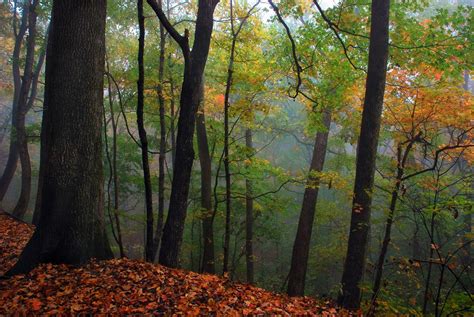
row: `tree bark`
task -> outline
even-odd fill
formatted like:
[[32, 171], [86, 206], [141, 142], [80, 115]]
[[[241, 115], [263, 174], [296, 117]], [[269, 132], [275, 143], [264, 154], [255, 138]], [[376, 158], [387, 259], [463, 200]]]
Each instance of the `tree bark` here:
[[201, 195], [202, 225], [203, 251], [201, 271], [206, 273], [215, 274], [215, 268], [214, 240], [213, 229], [213, 224], [212, 195], [212, 179], [211, 160], [205, 123], [204, 102], [204, 79], [201, 85], [201, 96], [200, 109], [197, 114], [196, 119], [196, 128], [198, 148], [201, 171]]
[[25, 124], [26, 115], [29, 110], [28, 106], [30, 105], [28, 97], [34, 76], [33, 70], [35, 50], [36, 40], [36, 23], [37, 17], [36, 8], [39, 0], [35, 0], [29, 4], [28, 17], [28, 36], [26, 46], [26, 55], [25, 64], [18, 102], [18, 108], [17, 119], [15, 125], [17, 144], [21, 167], [21, 186], [20, 195], [12, 214], [19, 219], [23, 219], [29, 204], [31, 189], [31, 168]]
[[325, 130], [317, 133], [316, 135], [307, 183], [305, 190], [296, 236], [293, 247], [291, 266], [288, 281], [288, 287], [287, 292], [289, 296], [304, 296], [305, 280], [312, 232], [316, 207], [319, 189], [319, 178], [313, 174], [323, 172], [324, 163], [326, 154], [331, 118], [331, 113], [329, 109], [324, 109], [322, 113], [322, 120]]
[[185, 63], [184, 70], [184, 77], [181, 91], [176, 150], [176, 154], [173, 171], [173, 176], [169, 210], [163, 231], [162, 244], [160, 250], [159, 263], [171, 267], [177, 267], [179, 252], [182, 240], [187, 210], [189, 188], [194, 157], [193, 140], [196, 115], [199, 103], [201, 81], [208, 55], [213, 25], [213, 14], [218, 1], [214, 0], [199, 0], [194, 41], [192, 50], [189, 49], [188, 32], [182, 37], [173, 27], [157, 4], [154, 0], [147, 0], [168, 32], [179, 45], [183, 53]]
[[[254, 283], [254, 261], [255, 259], [253, 251], [253, 223], [254, 219], [253, 204], [253, 196], [252, 181], [249, 177], [246, 180], [246, 246], [245, 250], [246, 256], [246, 271], [247, 283], [252, 284]], [[245, 136], [247, 150], [249, 154], [248, 159], [253, 155], [254, 150], [252, 136], [252, 131], [249, 127], [246, 131]]]
[[366, 82], [366, 89], [361, 128], [357, 150], [356, 174], [352, 206], [351, 221], [347, 253], [344, 266], [342, 281], [342, 292], [338, 300], [340, 305], [347, 309], [358, 309], [360, 305], [361, 291], [359, 285], [362, 279], [365, 268], [370, 222], [371, 207], [378, 139], [380, 128], [386, 77], [388, 54], [389, 12], [390, 0], [373, 0], [372, 3], [368, 71]]
[[42, 200], [39, 224], [32, 238], [28, 243], [15, 266], [7, 274], [26, 273], [40, 263], [55, 263], [84, 264], [92, 258], [104, 259], [113, 257], [104, 229], [103, 202], [102, 123], [103, 83], [105, 43], [106, 0], [84, 1], [65, 0], [53, 2], [52, 17], [52, 29], [49, 36], [46, 63], [45, 105], [44, 109], [41, 142], [41, 165], [44, 175], [42, 179]]

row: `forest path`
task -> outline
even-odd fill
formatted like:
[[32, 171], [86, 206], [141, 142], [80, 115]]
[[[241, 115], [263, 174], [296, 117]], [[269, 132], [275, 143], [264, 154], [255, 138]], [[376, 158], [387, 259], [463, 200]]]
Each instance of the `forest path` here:
[[[219, 276], [200, 274], [188, 271], [168, 268], [137, 260], [121, 259], [115, 259], [107, 261], [92, 262], [82, 267], [76, 267], [61, 265], [44, 264], [26, 275], [19, 275], [8, 279], [0, 280], [0, 315], [16, 313], [30, 314], [89, 313], [149, 314], [154, 313], [169, 315], [176, 313], [190, 316], [205, 315], [234, 316], [263, 314], [328, 316], [347, 315], [347, 313], [339, 311], [328, 303], [324, 303], [308, 297], [290, 298], [285, 295], [277, 294], [245, 284], [235, 283]], [[34, 231], [34, 226], [18, 221], [0, 212], [0, 275], [6, 272], [16, 261], [21, 251]]]

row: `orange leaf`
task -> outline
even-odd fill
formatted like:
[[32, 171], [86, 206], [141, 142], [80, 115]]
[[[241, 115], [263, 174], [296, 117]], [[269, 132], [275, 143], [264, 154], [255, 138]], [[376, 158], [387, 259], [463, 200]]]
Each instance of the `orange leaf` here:
[[34, 311], [36, 311], [40, 310], [43, 304], [40, 300], [35, 298], [30, 301], [31, 306]]

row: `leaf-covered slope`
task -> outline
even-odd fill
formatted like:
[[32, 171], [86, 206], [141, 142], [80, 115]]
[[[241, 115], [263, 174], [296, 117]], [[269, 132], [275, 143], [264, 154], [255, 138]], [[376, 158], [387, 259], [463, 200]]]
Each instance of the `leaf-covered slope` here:
[[[0, 315], [17, 312], [26, 313], [175, 313], [183, 312], [187, 315], [216, 315], [234, 316], [251, 314], [310, 315], [318, 315], [329, 316], [343, 313], [312, 298], [293, 298], [269, 292], [259, 288], [244, 284], [238, 284], [221, 277], [168, 268], [141, 261], [125, 259], [116, 259], [107, 261], [93, 262], [80, 268], [63, 265], [44, 264], [27, 274], [0, 281]], [[17, 222], [6, 216], [0, 215], [0, 255], [3, 272], [13, 264], [33, 229], [25, 224]]]
[[34, 230], [33, 226], [23, 222], [17, 221], [0, 209], [0, 277], [10, 268], [15, 264], [22, 250], [32, 235]]

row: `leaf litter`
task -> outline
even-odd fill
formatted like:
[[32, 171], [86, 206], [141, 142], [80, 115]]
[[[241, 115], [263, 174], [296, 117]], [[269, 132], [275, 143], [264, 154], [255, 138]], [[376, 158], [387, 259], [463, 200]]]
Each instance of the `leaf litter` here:
[[[82, 267], [64, 265], [42, 264], [27, 275], [19, 275], [6, 279], [0, 280], [0, 315], [17, 313], [24, 314], [102, 314], [106, 313], [123, 314], [157, 314], [161, 315], [214, 316], [269, 315], [292, 316], [299, 315], [322, 316], [349, 316], [348, 312], [340, 310], [328, 301], [322, 301], [309, 297], [289, 297], [246, 284], [236, 283], [224, 277], [168, 268], [163, 266], [142, 261], [122, 258], [103, 261], [93, 261]], [[34, 230], [33, 226], [15, 220], [4, 214], [0, 214], [0, 275], [4, 274], [15, 262]]]

